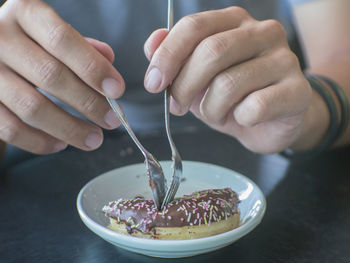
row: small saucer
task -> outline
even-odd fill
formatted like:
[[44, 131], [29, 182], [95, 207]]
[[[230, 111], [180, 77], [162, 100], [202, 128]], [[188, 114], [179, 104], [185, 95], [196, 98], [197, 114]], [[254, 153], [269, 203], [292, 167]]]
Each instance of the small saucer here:
[[[151, 192], [148, 185], [148, 180], [145, 174], [145, 164], [141, 163], [115, 169], [96, 177], [83, 187], [78, 196], [77, 201], [77, 206], [80, 217], [87, 227], [102, 238], [116, 246], [137, 253], [155, 257], [172, 258], [188, 257], [213, 251], [229, 245], [250, 232], [260, 223], [264, 215], [266, 208], [266, 202], [263, 194], [256, 184], [246, 177], [230, 169], [207, 163], [188, 161], [183, 161], [183, 167], [184, 177], [178, 191], [177, 196], [181, 196], [199, 190], [231, 187], [234, 191], [238, 193], [240, 201], [239, 207], [241, 214], [241, 225], [237, 228], [221, 234], [203, 238], [187, 240], [161, 240], [145, 239], [121, 234], [113, 231], [107, 228], [109, 220], [102, 212], [102, 207], [112, 201], [120, 198], [131, 199], [140, 196], [151, 199]], [[170, 180], [171, 166], [172, 162], [168, 161], [160, 161], [169, 184]]]

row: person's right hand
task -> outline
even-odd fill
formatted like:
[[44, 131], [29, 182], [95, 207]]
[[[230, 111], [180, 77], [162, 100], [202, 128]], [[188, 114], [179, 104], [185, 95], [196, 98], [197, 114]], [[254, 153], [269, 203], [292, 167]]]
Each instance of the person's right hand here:
[[[101, 128], [112, 129], [118, 127], [120, 123], [110, 108], [104, 96], [112, 98], [118, 98], [123, 94], [125, 87], [124, 81], [121, 76], [112, 65], [114, 58], [113, 50], [106, 44], [93, 39], [86, 39], [59, 17], [53, 9], [40, 0], [9, 0], [0, 9], [0, 140], [36, 154], [46, 154], [56, 152], [65, 148], [68, 144], [84, 150], [94, 150], [102, 144], [103, 136]], [[90, 123], [74, 117], [57, 106], [39, 91], [36, 87], [45, 91], [74, 108], [85, 116], [96, 125]]]

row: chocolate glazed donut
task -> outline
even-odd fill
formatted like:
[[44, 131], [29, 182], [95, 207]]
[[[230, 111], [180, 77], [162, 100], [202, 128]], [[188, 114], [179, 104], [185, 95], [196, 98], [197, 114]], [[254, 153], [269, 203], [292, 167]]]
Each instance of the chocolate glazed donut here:
[[214, 235], [228, 231], [239, 226], [240, 220], [240, 213], [238, 207], [239, 200], [237, 194], [229, 188], [223, 189], [214, 189], [198, 191], [190, 195], [186, 195], [173, 201], [165, 206], [162, 211], [158, 211], [154, 205], [153, 200], [147, 200], [140, 198], [129, 200], [120, 199], [116, 201], [111, 202], [102, 209], [106, 216], [110, 218], [110, 223], [109, 228], [117, 232], [134, 236], [146, 238], [161, 239], [191, 239], [204, 237]]

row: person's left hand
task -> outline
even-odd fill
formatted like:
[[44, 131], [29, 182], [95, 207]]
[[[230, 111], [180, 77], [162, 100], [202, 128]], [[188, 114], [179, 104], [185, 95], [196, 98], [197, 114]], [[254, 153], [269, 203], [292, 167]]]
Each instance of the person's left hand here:
[[225, 8], [227, 9], [203, 12], [185, 17], [176, 24], [169, 34], [166, 29], [160, 29], [154, 32], [145, 43], [145, 53], [150, 62], [145, 78], [145, 86], [148, 91], [156, 93], [161, 91], [171, 84], [171, 93], [172, 97], [170, 109], [173, 114], [183, 115], [190, 110], [200, 119], [215, 129], [237, 138], [244, 146], [253, 151], [263, 153], [269, 153], [281, 151], [297, 142], [303, 126], [304, 118], [311, 101], [311, 89], [300, 68], [299, 61], [288, 45], [285, 32], [281, 24], [274, 20], [258, 21], [252, 18], [244, 9], [237, 7]]

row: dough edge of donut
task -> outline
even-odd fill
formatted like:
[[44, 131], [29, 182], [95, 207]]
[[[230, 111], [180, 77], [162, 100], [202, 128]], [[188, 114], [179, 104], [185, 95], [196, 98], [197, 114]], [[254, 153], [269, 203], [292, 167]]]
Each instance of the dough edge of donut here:
[[128, 233], [125, 222], [116, 222], [118, 221], [110, 217], [110, 223], [108, 226], [108, 228], [116, 232], [136, 237], [151, 239], [174, 240], [179, 240], [194, 239], [212, 236], [229, 231], [236, 228], [240, 226], [240, 212], [237, 213], [229, 217], [225, 220], [222, 220], [218, 222], [213, 222], [208, 225], [204, 224], [200, 225], [177, 227], [155, 227], [154, 229], [147, 233], [134, 229], [132, 233]]

